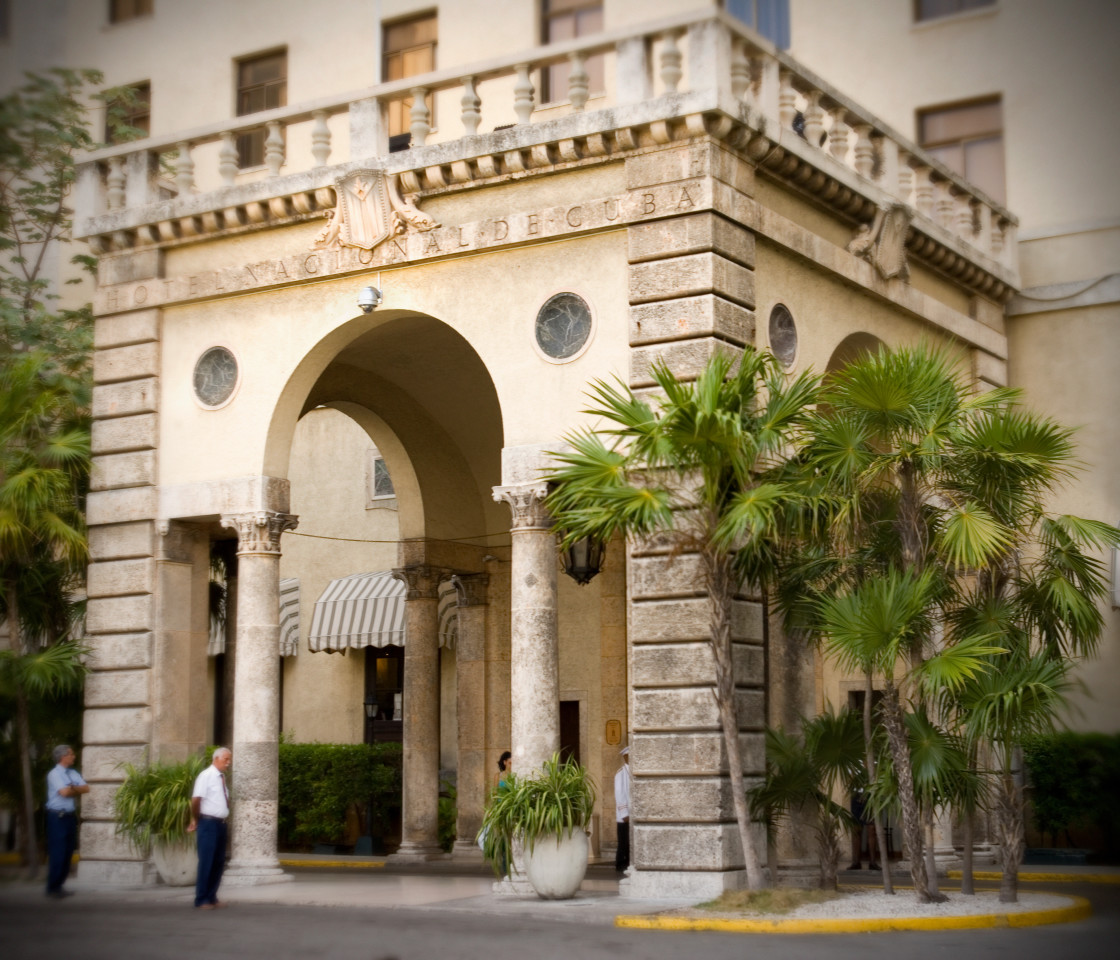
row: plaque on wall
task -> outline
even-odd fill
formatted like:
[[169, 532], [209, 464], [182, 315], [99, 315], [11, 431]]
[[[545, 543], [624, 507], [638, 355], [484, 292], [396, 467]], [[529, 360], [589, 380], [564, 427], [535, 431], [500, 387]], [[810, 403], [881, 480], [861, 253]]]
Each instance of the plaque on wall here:
[[193, 386], [196, 397], [204, 406], [215, 408], [222, 406], [231, 398], [238, 383], [239, 371], [237, 360], [231, 351], [225, 347], [217, 346], [204, 351], [196, 363], [193, 375]]
[[589, 342], [592, 330], [592, 317], [590, 308], [584, 299], [575, 293], [563, 292], [550, 297], [539, 310], [535, 325], [535, 343], [544, 357], [554, 362], [564, 362], [575, 359], [582, 352]]

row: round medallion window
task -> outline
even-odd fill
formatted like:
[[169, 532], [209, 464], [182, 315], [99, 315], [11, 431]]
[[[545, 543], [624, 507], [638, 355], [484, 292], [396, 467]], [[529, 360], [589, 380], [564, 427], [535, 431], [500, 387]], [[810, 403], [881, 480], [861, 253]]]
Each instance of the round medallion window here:
[[771, 352], [785, 366], [791, 365], [797, 352], [798, 338], [796, 326], [791, 313], [787, 307], [782, 304], [776, 304], [771, 312], [769, 322], [769, 340]]
[[205, 350], [196, 363], [193, 376], [193, 386], [196, 397], [205, 406], [213, 408], [219, 407], [226, 403], [233, 394], [238, 382], [239, 371], [236, 358], [230, 350], [224, 347], [218, 346]]
[[592, 315], [588, 304], [576, 293], [564, 292], [550, 297], [539, 310], [535, 325], [535, 339], [537, 347], [546, 358], [555, 362], [563, 362], [576, 358], [588, 344], [592, 328]]

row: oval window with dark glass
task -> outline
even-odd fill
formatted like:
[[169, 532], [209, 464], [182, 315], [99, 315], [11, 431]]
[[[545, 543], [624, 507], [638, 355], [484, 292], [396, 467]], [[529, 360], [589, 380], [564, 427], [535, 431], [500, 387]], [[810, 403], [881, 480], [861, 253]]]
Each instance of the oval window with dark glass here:
[[588, 304], [577, 294], [566, 292], [551, 296], [539, 310], [535, 325], [535, 337], [537, 346], [546, 357], [554, 361], [570, 360], [579, 354], [589, 341], [592, 327], [592, 316]]
[[206, 350], [199, 358], [194, 368], [193, 381], [194, 392], [199, 401], [207, 407], [219, 407], [228, 401], [237, 386], [239, 371], [237, 361], [232, 352], [227, 348], [218, 346]]
[[771, 351], [783, 365], [788, 366], [792, 363], [797, 352], [798, 336], [794, 320], [788, 308], [782, 304], [776, 304], [771, 312], [769, 322], [769, 341]]

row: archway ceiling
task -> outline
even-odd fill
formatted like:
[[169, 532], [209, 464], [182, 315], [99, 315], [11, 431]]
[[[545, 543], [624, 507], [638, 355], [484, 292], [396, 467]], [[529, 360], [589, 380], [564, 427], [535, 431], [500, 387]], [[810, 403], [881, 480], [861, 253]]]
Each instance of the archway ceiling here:
[[357, 402], [385, 419], [416, 462], [430, 458], [418, 456], [417, 445], [434, 446], [450, 455], [447, 444], [454, 445], [454, 455], [438, 457], [442, 470], [467, 470], [471, 476], [459, 478], [478, 490], [488, 530], [470, 531], [477, 534], [508, 526], [508, 513], [490, 500], [489, 488], [501, 482], [502, 419], [496, 391], [484, 365], [467, 341], [450, 327], [435, 318], [419, 315], [393, 317], [349, 343], [325, 370], [307, 398], [305, 409], [338, 401]]

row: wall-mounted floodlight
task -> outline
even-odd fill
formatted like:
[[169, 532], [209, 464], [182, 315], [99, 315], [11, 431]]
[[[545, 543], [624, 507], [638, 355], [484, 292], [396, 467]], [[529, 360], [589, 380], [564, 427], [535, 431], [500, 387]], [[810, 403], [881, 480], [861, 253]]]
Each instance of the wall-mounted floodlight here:
[[362, 311], [367, 314], [382, 303], [383, 299], [381, 292], [376, 288], [372, 286], [365, 286], [361, 291], [358, 297], [358, 304]]

